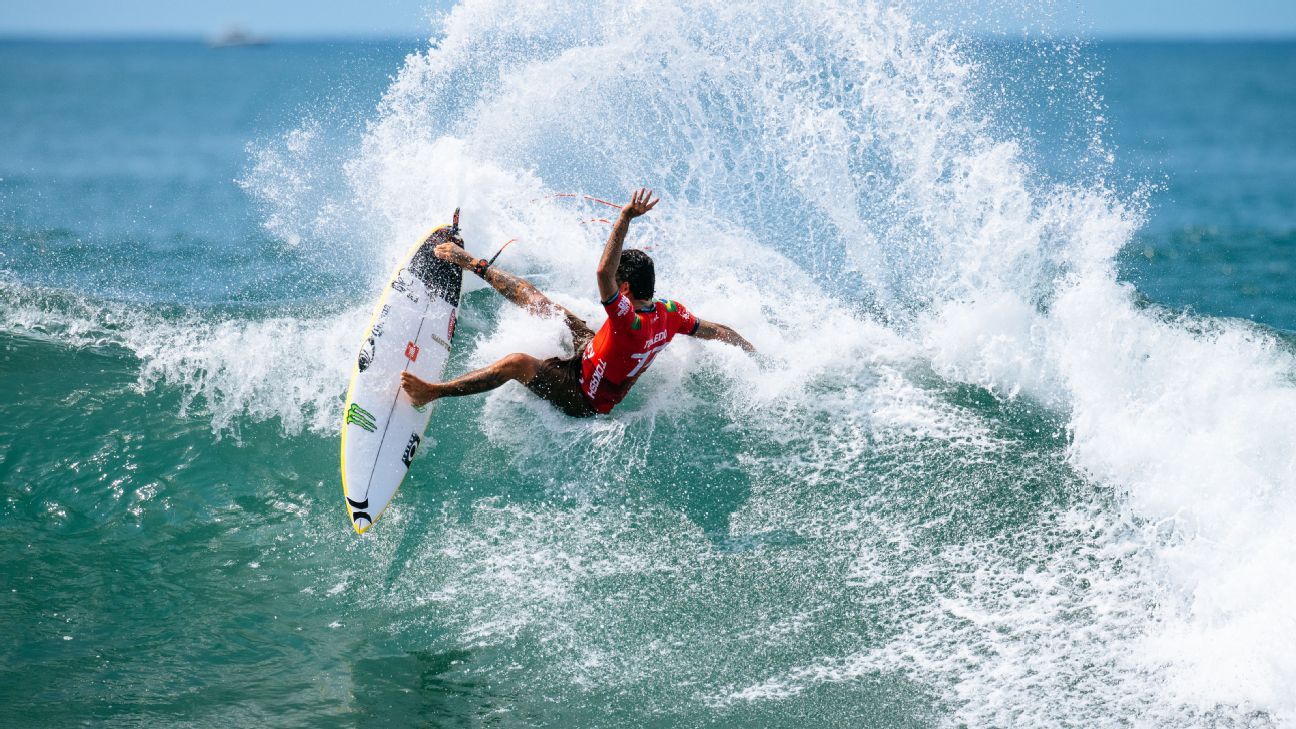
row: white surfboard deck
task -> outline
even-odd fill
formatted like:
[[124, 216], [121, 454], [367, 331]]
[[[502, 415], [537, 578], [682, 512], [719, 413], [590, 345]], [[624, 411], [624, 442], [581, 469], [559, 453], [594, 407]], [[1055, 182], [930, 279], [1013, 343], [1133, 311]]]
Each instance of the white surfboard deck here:
[[362, 339], [346, 400], [341, 440], [341, 476], [348, 517], [358, 535], [367, 531], [387, 508], [404, 479], [423, 438], [434, 403], [416, 409], [399, 384], [403, 369], [431, 382], [442, 382], [455, 329], [462, 278], [462, 269], [434, 257], [433, 248], [456, 233], [453, 226], [443, 226], [432, 231], [408, 250], [387, 284]]

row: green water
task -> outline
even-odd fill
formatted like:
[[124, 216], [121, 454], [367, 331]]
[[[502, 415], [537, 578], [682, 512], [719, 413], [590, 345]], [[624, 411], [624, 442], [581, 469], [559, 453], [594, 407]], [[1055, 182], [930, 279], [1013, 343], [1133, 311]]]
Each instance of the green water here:
[[[631, 422], [615, 432], [622, 445], [608, 454], [591, 449], [606, 434], [535, 433], [559, 454], [543, 472], [510, 448], [492, 444], [474, 425], [471, 400], [441, 405], [437, 424], [467, 423], [458, 434], [435, 428], [437, 460], [415, 471], [373, 538], [359, 539], [340, 527], [335, 438], [303, 435], [285, 442], [275, 422], [244, 426], [236, 437], [213, 438], [206, 418], [180, 416], [176, 394], [136, 388], [136, 362], [113, 347], [68, 350], [52, 342], [6, 337], [4, 385], [20, 395], [3, 406], [6, 497], [6, 613], [29, 616], [24, 635], [5, 655], [5, 705], [36, 707], [48, 723], [76, 723], [88, 716], [123, 723], [346, 725], [499, 716], [521, 723], [673, 725], [704, 690], [740, 685], [764, 666], [887, 643], [926, 602], [967, 578], [941, 555], [971, 541], [1009, 547], [1022, 532], [1080, 550], [1089, 539], [1056, 522], [1055, 513], [1091, 496], [1063, 461], [1062, 425], [1043, 414], [1003, 405], [972, 389], [951, 389], [949, 400], [995, 421], [1008, 451], [988, 454], [976, 446], [875, 433], [845, 458], [837, 445], [848, 426], [805, 423], [815, 437], [781, 442], [721, 417]], [[792, 726], [810, 717], [824, 725], [924, 725], [939, 712], [940, 701], [901, 673], [868, 669], [848, 685], [821, 685], [798, 698], [796, 712], [772, 719], [764, 708], [736, 705], [716, 711], [726, 722]], [[899, 550], [934, 571], [916, 584], [903, 569], [864, 574], [861, 554]], [[1004, 469], [1026, 476], [1019, 484], [999, 478]]]

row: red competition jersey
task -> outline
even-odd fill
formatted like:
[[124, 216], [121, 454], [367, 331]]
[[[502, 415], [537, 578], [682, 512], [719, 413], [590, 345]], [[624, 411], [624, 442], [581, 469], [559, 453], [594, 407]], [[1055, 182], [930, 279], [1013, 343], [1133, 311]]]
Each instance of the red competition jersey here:
[[584, 396], [597, 413], [608, 413], [624, 398], [630, 388], [659, 352], [678, 334], [693, 335], [699, 326], [698, 320], [679, 303], [662, 299], [654, 301], [651, 309], [635, 310], [630, 299], [618, 292], [612, 299], [604, 303], [608, 318], [583, 352], [581, 385]]

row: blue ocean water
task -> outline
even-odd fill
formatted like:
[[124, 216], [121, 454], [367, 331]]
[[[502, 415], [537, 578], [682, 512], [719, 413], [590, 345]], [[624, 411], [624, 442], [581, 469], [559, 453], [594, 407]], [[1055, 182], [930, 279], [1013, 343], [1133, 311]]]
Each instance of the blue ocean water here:
[[[0, 650], [0, 724], [127, 726], [1286, 726], [1296, 723], [1292, 567], [1296, 299], [1286, 284], [1296, 257], [1296, 44], [986, 41], [868, 4], [788, 15], [692, 2], [641, 10], [465, 2], [429, 42], [293, 43], [219, 50], [188, 42], [0, 42], [0, 431], [0, 622], [13, 637]], [[519, 237], [501, 260], [597, 324], [591, 270], [605, 231], [597, 208], [553, 193], [583, 192], [615, 200], [642, 183], [662, 191], [663, 203], [632, 235], [658, 257], [661, 292], [745, 333], [761, 357], [690, 341], [672, 345], [612, 418], [566, 421], [516, 387], [437, 405], [426, 446], [390, 513], [362, 539], [346, 523], [336, 468], [342, 397], [369, 306], [392, 263], [415, 237], [462, 206], [468, 247], [481, 255]], [[470, 284], [451, 370], [457, 373], [514, 350], [548, 356], [566, 347], [560, 323], [533, 320]]]

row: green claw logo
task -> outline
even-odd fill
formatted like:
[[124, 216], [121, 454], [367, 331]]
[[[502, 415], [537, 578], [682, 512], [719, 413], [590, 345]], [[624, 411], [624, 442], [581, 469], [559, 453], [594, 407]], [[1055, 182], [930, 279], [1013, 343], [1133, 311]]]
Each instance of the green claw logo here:
[[345, 416], [345, 423], [350, 424], [355, 424], [367, 431], [374, 432], [376, 425], [373, 415], [356, 403], [352, 403]]

